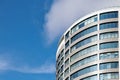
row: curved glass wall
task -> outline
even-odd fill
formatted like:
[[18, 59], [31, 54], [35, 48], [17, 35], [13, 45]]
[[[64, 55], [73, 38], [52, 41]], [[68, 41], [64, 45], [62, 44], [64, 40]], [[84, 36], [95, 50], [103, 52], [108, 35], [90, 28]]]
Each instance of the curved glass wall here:
[[79, 42], [73, 46], [71, 48], [71, 52], [78, 48], [91, 42], [97, 41], [97, 35], [90, 37], [83, 40]]
[[64, 60], [63, 57], [60, 62], [60, 65], [62, 65]]
[[95, 56], [91, 56], [86, 58], [79, 61], [78, 61], [71, 66], [70, 69], [71, 71], [77, 68], [86, 64], [90, 62], [97, 61], [97, 55], [93, 55]]
[[63, 59], [64, 50], [65, 49], [63, 49], [58, 56], [57, 61], [58, 64], [61, 59], [62, 57]]
[[67, 40], [69, 37], [69, 31], [68, 31], [65, 36], [65, 40]]
[[[120, 72], [119, 65], [119, 19], [120, 21], [119, 17], [120, 9], [112, 8], [114, 9], [102, 10], [86, 16], [79, 20], [80, 22], [77, 21], [63, 35], [58, 46], [60, 46], [58, 48], [56, 58], [57, 56], [56, 67], [56, 74], [57, 80], [80, 80], [119, 80], [119, 70]], [[94, 34], [91, 33], [93, 32]], [[109, 73], [108, 71], [109, 69]]]
[[65, 53], [65, 58], [69, 55], [69, 51], [68, 49]]
[[68, 58], [65, 62], [65, 68], [68, 64], [69, 66], [69, 60]]
[[105, 39], [118, 38], [118, 32], [106, 32], [108, 33], [104, 33], [100, 34], [100, 40]]
[[101, 63], [100, 66], [100, 70], [107, 69], [118, 68], [119, 66], [118, 62], [110, 62], [106, 63]]
[[69, 74], [69, 69], [68, 67], [65, 71], [64, 76], [67, 77], [65, 76]]
[[63, 59], [64, 55], [64, 50], [65, 49], [61, 50], [60, 54], [58, 55], [56, 67], [57, 70], [56, 70], [58, 74], [58, 75], [63, 71], [63, 67], [64, 57]]
[[101, 53], [100, 56], [100, 60], [107, 59], [118, 58], [119, 54], [118, 56], [118, 52], [108, 52], [106, 53]]
[[67, 48], [69, 45], [69, 41], [65, 44], [65, 48]]
[[93, 66], [88, 67], [78, 71], [74, 73], [70, 76], [70, 80], [73, 80], [78, 77], [82, 75], [86, 74], [90, 72], [96, 71], [97, 69], [97, 65], [93, 65]]
[[90, 76], [86, 78], [82, 79], [79, 80], [97, 80], [97, 75], [92, 75], [94, 76]]
[[63, 65], [62, 65], [58, 72], [59, 72], [59, 74], [63, 72]]
[[61, 74], [61, 76], [57, 79], [59, 80], [63, 80], [63, 74]]
[[97, 26], [92, 26], [94, 27], [91, 27], [82, 31], [71, 38], [71, 43], [78, 39], [79, 38], [86, 35], [87, 34], [91, 33], [92, 32], [97, 31]]
[[113, 42], [101, 43], [100, 45], [100, 49], [104, 49], [113, 48], [118, 48], [118, 42], [116, 41], [117, 42]]
[[108, 73], [100, 74], [100, 80], [110, 80], [115, 79], [119, 79], [119, 73], [115, 72], [117, 73]]
[[81, 28], [84, 27], [84, 26], [97, 21], [97, 15], [92, 17], [91, 17], [81, 22], [71, 29], [71, 34], [72, 34]]
[[112, 18], [118, 18], [118, 11], [114, 11], [112, 12], [101, 13], [100, 15], [100, 20]]
[[98, 48], [97, 45], [93, 45], [93, 46], [88, 47], [85, 49], [81, 50], [73, 55], [71, 56], [70, 60], [71, 62], [80, 57], [81, 56], [91, 53], [95, 51], [97, 51]]
[[69, 80], [69, 77], [68, 77], [64, 80]]
[[104, 23], [100, 24], [100, 28], [99, 26], [100, 30], [112, 28], [117, 28], [118, 26], [118, 22], [107, 22], [109, 23]]

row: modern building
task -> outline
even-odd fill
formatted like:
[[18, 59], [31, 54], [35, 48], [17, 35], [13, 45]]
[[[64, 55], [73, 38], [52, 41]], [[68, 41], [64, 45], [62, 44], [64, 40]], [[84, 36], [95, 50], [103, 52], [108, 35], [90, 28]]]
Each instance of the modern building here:
[[120, 74], [120, 67], [119, 69], [120, 63], [119, 65], [120, 57], [119, 51], [120, 51], [120, 27], [120, 7], [111, 7], [113, 8], [109, 8], [97, 11], [85, 16], [81, 18], [77, 21], [64, 33], [59, 42], [58, 49], [56, 55], [56, 80], [120, 80], [119, 76]]

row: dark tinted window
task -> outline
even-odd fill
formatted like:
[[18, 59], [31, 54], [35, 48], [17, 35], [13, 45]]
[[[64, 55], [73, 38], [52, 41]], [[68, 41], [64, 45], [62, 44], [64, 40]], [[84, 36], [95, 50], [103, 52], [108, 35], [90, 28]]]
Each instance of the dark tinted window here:
[[117, 18], [118, 16], [118, 11], [113, 11], [115, 12], [109, 12], [100, 14], [100, 20], [112, 18]]

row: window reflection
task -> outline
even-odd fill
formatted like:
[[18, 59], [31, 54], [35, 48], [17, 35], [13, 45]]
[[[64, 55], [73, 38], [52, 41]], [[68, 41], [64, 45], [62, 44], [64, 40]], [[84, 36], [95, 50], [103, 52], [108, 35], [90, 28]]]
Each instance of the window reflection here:
[[81, 50], [73, 55], [74, 56], [71, 56], [70, 60], [71, 62], [80, 57], [81, 56], [88, 54], [92, 52], [97, 51], [97, 47], [98, 49], [97, 45], [93, 45], [93, 46], [88, 47], [85, 49]]
[[103, 74], [100, 74], [100, 80], [105, 80], [114, 79], [118, 79], [119, 77], [119, 73], [107, 73]]
[[100, 66], [100, 70], [107, 69], [118, 68], [118, 64], [119, 66], [118, 62], [110, 62], [108, 63], [101, 63]]
[[104, 23], [100, 24], [100, 30], [104, 29], [113, 28], [117, 28], [118, 26], [118, 22], [110, 22], [108, 23]]
[[96, 61], [97, 59], [97, 55], [93, 55], [95, 56], [91, 56], [81, 60], [73, 64], [70, 69], [71, 71], [77, 68], [90, 62]]
[[68, 31], [65, 36], [65, 40], [67, 40], [69, 37], [69, 31]]
[[104, 39], [117, 38], [118, 38], [118, 32], [107, 32], [109, 33], [104, 33], [100, 34], [100, 40]]
[[100, 14], [100, 20], [112, 18], [117, 18], [118, 16], [118, 11], [113, 11], [115, 12], [109, 12]]
[[115, 42], [101, 43], [100, 45], [100, 49], [104, 49], [113, 48], [118, 48], [118, 42], [117, 41]]
[[70, 76], [70, 80], [74, 80], [74, 78], [78, 77], [87, 73], [92, 72], [97, 70], [97, 65], [93, 65], [93, 66], [88, 67], [78, 71], [74, 73]]
[[65, 44], [65, 48], [67, 48], [69, 45], [69, 41]]
[[79, 80], [97, 80], [97, 75], [92, 75], [94, 76], [90, 76], [86, 78], [82, 79]]
[[97, 35], [90, 37], [83, 40], [79, 42], [73, 46], [71, 48], [71, 52], [78, 48], [91, 42], [97, 41]]
[[83, 21], [78, 24], [73, 28], [71, 30], [71, 34], [72, 34], [78, 30], [79, 29], [83, 27], [84, 27], [84, 26], [97, 21], [97, 15], [92, 17], [91, 17]]
[[69, 55], [69, 51], [68, 49], [65, 53], [65, 58]]
[[94, 27], [91, 27], [82, 31], [71, 38], [71, 43], [78, 39], [79, 38], [83, 36], [92, 32], [97, 31], [97, 26], [92, 26]]
[[69, 60], [68, 58], [65, 62], [65, 68], [68, 64], [69, 66]]
[[118, 52], [108, 52], [106, 53], [101, 53], [100, 56], [100, 60], [105, 59], [118, 58]]
[[67, 77], [65, 76], [69, 74], [69, 69], [68, 67], [65, 71], [65, 72], [64, 76]]

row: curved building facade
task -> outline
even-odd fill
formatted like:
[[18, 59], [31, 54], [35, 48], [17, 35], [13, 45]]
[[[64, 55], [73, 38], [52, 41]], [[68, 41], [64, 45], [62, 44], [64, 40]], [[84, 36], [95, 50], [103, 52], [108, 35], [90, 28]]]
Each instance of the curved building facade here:
[[119, 51], [120, 51], [120, 27], [120, 7], [112, 7], [114, 8], [109, 8], [94, 12], [81, 18], [77, 21], [64, 33], [59, 42], [58, 49], [56, 55], [56, 80], [120, 80], [119, 76], [120, 74], [120, 67], [119, 69], [120, 63], [119, 65], [120, 57]]

